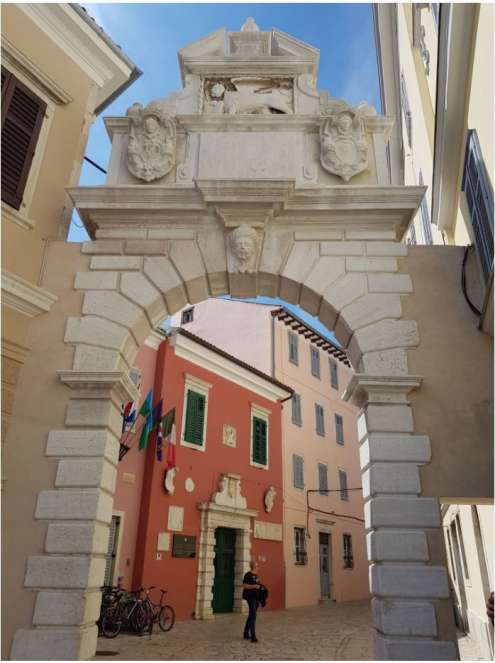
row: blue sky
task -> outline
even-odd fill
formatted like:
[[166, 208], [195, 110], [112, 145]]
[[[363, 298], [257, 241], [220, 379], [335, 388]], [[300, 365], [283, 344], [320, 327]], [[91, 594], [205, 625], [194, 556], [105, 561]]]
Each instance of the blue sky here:
[[[255, 4], [235, 3], [210, 4], [118, 3], [85, 3], [84, 8], [143, 72], [142, 76], [104, 111], [103, 116], [122, 116], [135, 100], [145, 105], [153, 99], [163, 97], [181, 88], [177, 52], [181, 48], [222, 27], [230, 31], [238, 31], [248, 16], [253, 16], [261, 30], [279, 29], [320, 49], [320, 59], [317, 87], [354, 105], [364, 100], [381, 112], [372, 19], [371, 5], [362, 3], [329, 3], [313, 4], [259, 3]], [[110, 144], [101, 115], [92, 127], [86, 151], [87, 156], [106, 169], [110, 154]], [[105, 183], [105, 175], [84, 162], [80, 181], [80, 185], [99, 185]], [[87, 236], [75, 212], [69, 235], [69, 241], [84, 241]], [[292, 310], [326, 336], [330, 333], [318, 320], [306, 315], [300, 308], [290, 306]], [[284, 303], [277, 299], [274, 303]]]

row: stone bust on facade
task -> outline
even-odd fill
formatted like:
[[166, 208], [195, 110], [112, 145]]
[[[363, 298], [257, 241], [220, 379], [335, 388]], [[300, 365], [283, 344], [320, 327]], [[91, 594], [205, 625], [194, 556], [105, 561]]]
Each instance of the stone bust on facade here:
[[166, 114], [158, 102], [152, 102], [143, 109], [142, 105], [138, 103], [133, 104], [127, 111], [127, 115], [130, 119], [129, 139], [127, 153], [127, 163], [129, 171], [136, 177], [147, 182], [163, 177], [171, 170], [175, 163], [176, 135], [175, 125], [171, 118]]
[[339, 176], [346, 182], [368, 167], [368, 150], [360, 116], [349, 107], [332, 113], [323, 123], [320, 130], [320, 160], [324, 169], [331, 173]]
[[265, 510], [268, 513], [270, 513], [274, 505], [274, 501], [277, 493], [276, 492], [274, 487], [270, 486], [268, 490], [266, 492], [264, 496], [264, 500]]
[[237, 272], [242, 274], [247, 273], [251, 273], [255, 271], [258, 252], [258, 248], [259, 240], [257, 231], [252, 227], [242, 224], [230, 233], [228, 237], [229, 255], [231, 259], [228, 263], [233, 267], [229, 271]]

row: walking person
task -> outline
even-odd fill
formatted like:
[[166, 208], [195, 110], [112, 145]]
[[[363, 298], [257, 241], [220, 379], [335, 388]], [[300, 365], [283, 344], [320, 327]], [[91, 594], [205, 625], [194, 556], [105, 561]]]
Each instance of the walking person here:
[[258, 591], [260, 586], [257, 574], [258, 565], [253, 559], [250, 563], [250, 570], [244, 575], [243, 582], [243, 597], [247, 602], [249, 607], [249, 611], [244, 630], [244, 639], [251, 640], [251, 642], [258, 642], [256, 635], [256, 616], [258, 605]]

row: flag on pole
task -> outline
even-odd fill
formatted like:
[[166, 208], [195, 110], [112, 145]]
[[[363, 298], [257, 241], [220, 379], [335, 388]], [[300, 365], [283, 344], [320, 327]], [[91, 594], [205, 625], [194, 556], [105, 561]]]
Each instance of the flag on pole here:
[[161, 420], [160, 420], [158, 428], [156, 444], [156, 457], [157, 461], [161, 462], [162, 460], [162, 455], [163, 433], [163, 424]]
[[140, 408], [139, 413], [145, 420], [141, 433], [139, 444], [139, 450], [145, 449], [147, 448], [148, 440], [149, 435], [153, 427], [152, 406], [152, 390], [150, 390], [147, 395]]
[[155, 429], [156, 427], [160, 422], [162, 418], [163, 399], [161, 399], [155, 406], [153, 409], [152, 414], [152, 429]]
[[137, 410], [135, 401], [129, 401], [125, 406], [122, 413], [123, 419], [122, 433], [126, 432], [132, 429], [133, 424], [134, 425], [137, 414]]
[[164, 437], [169, 443], [167, 451], [167, 468], [170, 469], [176, 466], [176, 459], [175, 455], [176, 445], [175, 411], [175, 408], [173, 408], [162, 418], [163, 432]]

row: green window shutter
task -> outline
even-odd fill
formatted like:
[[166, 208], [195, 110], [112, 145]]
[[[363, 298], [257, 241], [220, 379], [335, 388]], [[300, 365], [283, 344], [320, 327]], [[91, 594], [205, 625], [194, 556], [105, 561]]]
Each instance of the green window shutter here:
[[252, 452], [252, 462], [263, 465], [267, 465], [267, 422], [264, 420], [253, 416], [253, 429]]
[[184, 434], [184, 441], [201, 446], [203, 445], [203, 431], [205, 415], [205, 396], [188, 389], [187, 395], [186, 420]]

